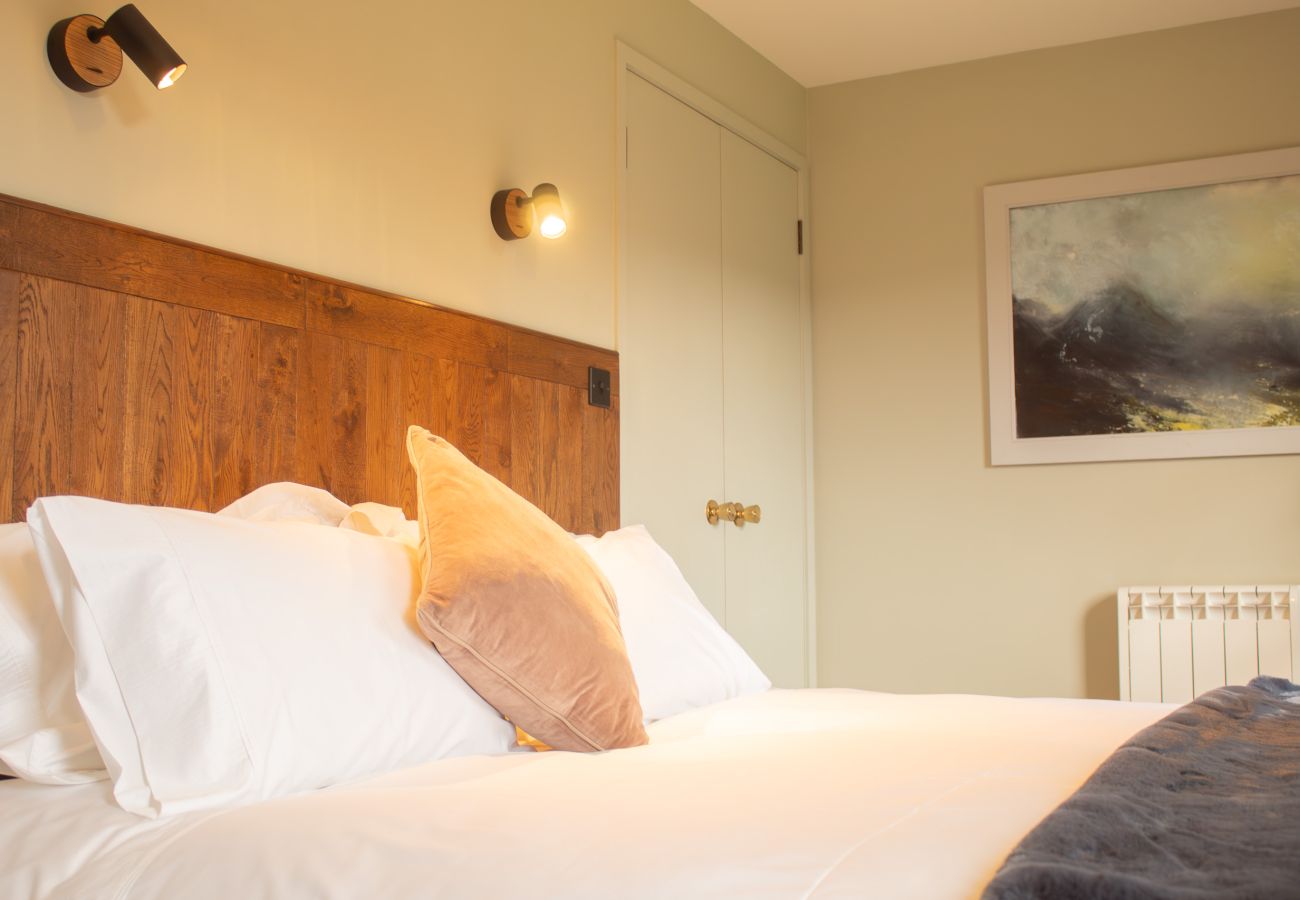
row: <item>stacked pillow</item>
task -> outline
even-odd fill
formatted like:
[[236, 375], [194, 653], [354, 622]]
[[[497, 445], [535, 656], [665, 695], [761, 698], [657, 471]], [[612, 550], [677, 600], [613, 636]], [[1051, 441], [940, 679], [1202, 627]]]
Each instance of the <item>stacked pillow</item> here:
[[314, 788], [447, 756], [505, 752], [513, 742], [514, 730], [461, 680], [421, 637], [411, 618], [417, 589], [414, 552], [402, 543], [302, 522], [259, 522], [183, 510], [128, 505], [77, 497], [38, 499], [27, 516], [56, 609], [75, 655], [77, 698], [96, 738], [120, 805], [137, 814], [153, 816], [254, 800]]
[[331, 527], [339, 526], [351, 511], [349, 506], [324, 489], [288, 482], [269, 483], [258, 488], [219, 511], [218, 515], [260, 522], [298, 522], [323, 525]]
[[[0, 525], [0, 776], [16, 776], [39, 783], [64, 784], [106, 779], [110, 775], [77, 699], [74, 681], [74, 654], [57, 612], [27, 524]], [[413, 545], [414, 523], [406, 523], [399, 509], [366, 503], [351, 508], [324, 490], [287, 482], [264, 485], [221, 511], [220, 516], [257, 522], [280, 523], [296, 522], [346, 528], [405, 539]], [[400, 519], [403, 535], [377, 530], [372, 521], [391, 529]], [[428, 653], [421, 642], [419, 653]]]
[[72, 648], [61, 630], [27, 525], [22, 524], [0, 525], [0, 774], [48, 784], [68, 784], [102, 779], [108, 777], [74, 693]]
[[349, 507], [323, 490], [290, 484], [267, 485], [215, 515], [73, 497], [38, 499], [23, 524], [0, 527], [0, 773], [56, 784], [109, 778], [121, 807], [146, 817], [239, 803], [315, 788], [448, 756], [504, 752], [514, 747], [515, 726], [556, 749], [602, 750], [645, 743], [644, 723], [770, 686], [762, 673], [701, 605], [670, 558], [641, 526], [576, 539], [438, 437], [412, 428], [407, 445], [419, 482], [420, 522], [408, 522], [400, 509], [369, 503]]
[[586, 534], [577, 538], [611, 584], [618, 599], [620, 619], [646, 722], [656, 721], [691, 709], [770, 689], [771, 683], [735, 640], [717, 622], [699, 600], [670, 556], [656, 543], [643, 525], [632, 525], [597, 538]]

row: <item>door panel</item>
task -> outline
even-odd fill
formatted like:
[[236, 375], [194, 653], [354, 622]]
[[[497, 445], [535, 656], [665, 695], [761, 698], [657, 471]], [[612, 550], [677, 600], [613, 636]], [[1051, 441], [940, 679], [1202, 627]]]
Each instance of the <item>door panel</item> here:
[[624, 294], [619, 305], [622, 482], [621, 515], [626, 524], [643, 523], [676, 561], [706, 607], [724, 623], [723, 533], [705, 522], [704, 505], [709, 498], [722, 498], [722, 361], [720, 159], [720, 126], [635, 75], [629, 75], [624, 275]]
[[793, 687], [806, 685], [805, 550], [806, 519], [805, 496], [804, 371], [801, 331], [799, 262], [796, 239], [798, 188], [797, 172], [725, 129], [721, 135], [722, 221], [724, 472], [726, 500], [761, 505], [762, 521], [739, 528], [725, 524], [726, 626], [777, 686]]
[[[631, 72], [627, 84], [627, 145], [622, 270], [624, 290], [619, 302], [623, 520], [644, 523], [678, 563], [703, 602], [779, 687], [807, 684], [804, 374], [799, 268], [795, 232], [798, 210], [797, 172]], [[709, 499], [762, 505], [761, 523], [707, 525], [703, 505]]]

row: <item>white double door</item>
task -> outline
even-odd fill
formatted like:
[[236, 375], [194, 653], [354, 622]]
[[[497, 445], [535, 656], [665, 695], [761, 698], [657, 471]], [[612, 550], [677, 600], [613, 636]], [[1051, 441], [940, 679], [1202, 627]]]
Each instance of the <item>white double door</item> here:
[[[677, 561], [701, 600], [779, 687], [808, 684], [806, 377], [797, 236], [799, 185], [797, 171], [631, 72], [626, 95], [627, 143], [619, 315], [622, 517], [626, 523], [643, 523]], [[707, 523], [708, 500], [760, 506], [762, 519], [756, 524]]]

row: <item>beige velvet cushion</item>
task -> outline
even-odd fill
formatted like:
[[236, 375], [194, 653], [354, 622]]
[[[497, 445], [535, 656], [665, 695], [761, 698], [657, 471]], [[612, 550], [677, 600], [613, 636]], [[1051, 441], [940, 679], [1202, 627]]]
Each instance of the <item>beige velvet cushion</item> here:
[[614, 592], [586, 553], [546, 515], [464, 457], [454, 446], [416, 425], [409, 428], [406, 447], [417, 476], [421, 560], [424, 584], [418, 605], [419, 626], [451, 666], [477, 692], [523, 731], [556, 749], [590, 751], [646, 744], [637, 689], [619, 627]]

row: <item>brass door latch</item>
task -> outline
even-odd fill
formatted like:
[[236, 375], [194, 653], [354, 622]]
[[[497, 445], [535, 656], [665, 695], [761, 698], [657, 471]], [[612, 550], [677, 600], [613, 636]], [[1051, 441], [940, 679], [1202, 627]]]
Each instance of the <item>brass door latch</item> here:
[[761, 508], [757, 505], [746, 506], [739, 502], [726, 502], [720, 504], [711, 499], [706, 506], [706, 520], [711, 525], [716, 525], [719, 520], [731, 522], [738, 527], [743, 527], [746, 522], [757, 524], [761, 521]]

